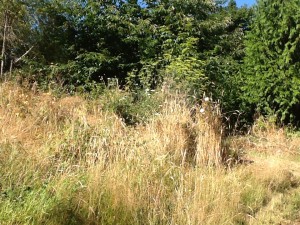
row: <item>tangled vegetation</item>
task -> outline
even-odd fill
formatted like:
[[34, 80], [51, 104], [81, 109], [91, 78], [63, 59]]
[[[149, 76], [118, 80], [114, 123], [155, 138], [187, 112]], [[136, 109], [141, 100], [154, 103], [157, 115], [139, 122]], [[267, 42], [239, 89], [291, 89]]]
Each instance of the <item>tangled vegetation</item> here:
[[238, 7], [234, 0], [72, 0], [2, 0], [0, 6], [0, 175], [0, 224], [181, 224], [300, 224], [300, 161], [299, 114], [300, 96], [299, 73], [300, 32], [299, 0], [258, 0], [254, 7]]

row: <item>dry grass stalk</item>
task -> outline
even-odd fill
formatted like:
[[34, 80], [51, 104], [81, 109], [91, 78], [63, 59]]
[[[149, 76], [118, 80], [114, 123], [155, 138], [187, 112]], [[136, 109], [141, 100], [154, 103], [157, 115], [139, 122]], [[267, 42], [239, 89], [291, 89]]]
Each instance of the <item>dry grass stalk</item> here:
[[226, 159], [226, 155], [225, 148], [223, 142], [224, 141], [222, 121], [221, 114], [219, 107], [215, 104], [208, 101], [203, 101], [200, 112], [197, 112], [197, 122], [196, 127], [198, 135], [197, 136], [197, 146], [196, 159], [197, 165], [220, 166]]

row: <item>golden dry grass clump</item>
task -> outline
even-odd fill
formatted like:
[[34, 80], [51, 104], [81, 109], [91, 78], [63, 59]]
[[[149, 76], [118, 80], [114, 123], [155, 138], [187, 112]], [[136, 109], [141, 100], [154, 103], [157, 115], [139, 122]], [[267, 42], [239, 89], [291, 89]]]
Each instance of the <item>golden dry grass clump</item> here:
[[300, 138], [292, 134], [287, 127], [281, 127], [277, 126], [274, 122], [269, 119], [264, 118], [260, 116], [255, 122], [251, 128], [248, 135], [240, 136], [233, 139], [231, 147], [235, 149], [244, 151], [249, 152], [261, 153], [262, 154], [282, 156], [295, 156], [299, 155], [300, 147]]
[[197, 138], [197, 143], [196, 158], [197, 164], [208, 165], [221, 165], [228, 159], [227, 150], [225, 147], [224, 142], [223, 130], [222, 119], [220, 109], [218, 105], [212, 102], [211, 103], [207, 97], [203, 102], [201, 107], [200, 113], [197, 114], [197, 129], [198, 133]]
[[[211, 102], [206, 101], [192, 113], [183, 97], [178, 95], [167, 95], [158, 113], [149, 118], [147, 122], [128, 126], [117, 114], [104, 109], [106, 95], [96, 100], [87, 100], [80, 96], [56, 97], [50, 93], [34, 93], [11, 83], [0, 84], [0, 170], [2, 177], [0, 184], [0, 224], [196, 224], [246, 224], [259, 215], [273, 215], [264, 209], [274, 193], [296, 190], [298, 183], [296, 173], [282, 163], [265, 164], [262, 158], [247, 166], [242, 165], [230, 168], [222, 166], [229, 156], [224, 144], [224, 138], [219, 108]], [[240, 147], [246, 151], [249, 146], [254, 146], [257, 142], [248, 145], [249, 136], [232, 141], [230, 148]], [[123, 92], [115, 90], [109, 90], [110, 97]], [[277, 176], [272, 179], [272, 172], [276, 172]], [[278, 162], [278, 158], [274, 158], [274, 162]]]

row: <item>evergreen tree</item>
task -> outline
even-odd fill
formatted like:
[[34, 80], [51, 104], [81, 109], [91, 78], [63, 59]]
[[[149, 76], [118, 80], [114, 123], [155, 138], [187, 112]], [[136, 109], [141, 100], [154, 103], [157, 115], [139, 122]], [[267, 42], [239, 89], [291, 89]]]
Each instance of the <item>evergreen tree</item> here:
[[299, 10], [300, 0], [292, 0], [288, 1], [282, 0], [259, 0], [254, 20], [250, 31], [247, 36], [244, 75], [245, 84], [244, 87], [244, 95], [245, 99], [252, 107], [256, 107], [260, 114], [266, 115], [275, 114], [280, 121], [289, 122], [299, 119], [300, 87], [300, 77], [299, 73], [300, 69], [300, 12]]

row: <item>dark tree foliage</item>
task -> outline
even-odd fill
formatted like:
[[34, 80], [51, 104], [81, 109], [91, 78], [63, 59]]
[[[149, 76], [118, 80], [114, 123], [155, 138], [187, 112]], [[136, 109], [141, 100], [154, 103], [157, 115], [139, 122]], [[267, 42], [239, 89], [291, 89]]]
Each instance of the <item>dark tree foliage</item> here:
[[228, 122], [234, 122], [238, 120], [236, 119], [242, 115], [239, 114], [245, 114], [241, 110], [242, 101], [241, 94], [242, 93], [241, 88], [243, 81], [241, 78], [241, 68], [245, 54], [245, 50], [244, 39], [246, 31], [250, 29], [249, 26], [253, 13], [253, 9], [244, 7], [238, 8], [235, 1], [231, 0], [227, 6], [221, 5], [217, 10], [214, 16], [219, 20], [226, 21], [226, 26], [219, 30], [218, 35], [212, 33], [208, 35], [213, 40], [212, 43], [211, 48], [203, 52], [205, 63], [205, 74], [207, 75], [210, 82], [209, 88], [209, 93], [212, 93], [214, 98], [220, 100], [222, 110], [226, 113], [226, 117], [231, 121]]
[[109, 0], [105, 1], [93, 0], [14, 0], [26, 6], [31, 32], [27, 35], [29, 46], [34, 45], [34, 49], [29, 55], [23, 68], [31, 79], [46, 87], [52, 82], [61, 84], [70, 91], [78, 89], [88, 91], [93, 88], [95, 82], [106, 82], [110, 78], [117, 78], [120, 84], [133, 88], [155, 88], [165, 80], [170, 78], [193, 99], [199, 100], [204, 94], [212, 95], [215, 100], [221, 100], [223, 111], [233, 111], [239, 109], [241, 104], [240, 91], [241, 82], [240, 68], [244, 54], [244, 34], [249, 28], [249, 22], [252, 15], [252, 8], [238, 8], [234, 0], [176, 0]]
[[[136, 74], [135, 80], [145, 84], [146, 80], [155, 86], [160, 79], [159, 71], [170, 63], [170, 58], [166, 59], [164, 54], [171, 54], [174, 59], [182, 53], [182, 46], [191, 38], [198, 39], [194, 43], [199, 57], [201, 52], [211, 48], [213, 44], [211, 34], [218, 34], [223, 20], [215, 21], [211, 15], [217, 11], [213, 1], [194, 0], [184, 1], [179, 0], [133, 1], [120, 0], [116, 1], [79, 0], [73, 1], [62, 0], [58, 1], [48, 0], [30, 0], [28, 7], [36, 21], [35, 29], [37, 46], [36, 51], [40, 54], [40, 58], [45, 65], [51, 64], [51, 70], [67, 83], [77, 85], [82, 85], [92, 80], [97, 81], [111, 77], [117, 77], [121, 82], [125, 82], [129, 74]], [[216, 26], [209, 26], [212, 22]]]
[[258, 112], [264, 115], [276, 115], [279, 121], [284, 122], [294, 122], [300, 119], [299, 105], [300, 103], [300, 78], [299, 74], [300, 68], [300, 12], [299, 10], [300, 0], [294, 0], [286, 1], [282, 0], [259, 0], [254, 21], [251, 27], [251, 31], [247, 35], [245, 64], [244, 71], [244, 81], [245, 79], [244, 92], [245, 102], [248, 102], [252, 108], [257, 108]]
[[1, 65], [0, 80], [4, 78], [2, 73], [8, 72], [17, 66], [17, 62], [21, 61], [22, 57], [32, 46], [30, 39], [30, 29], [32, 21], [26, 8], [22, 1], [16, 0], [1, 0], [0, 7], [0, 53], [1, 51], [0, 59]]

